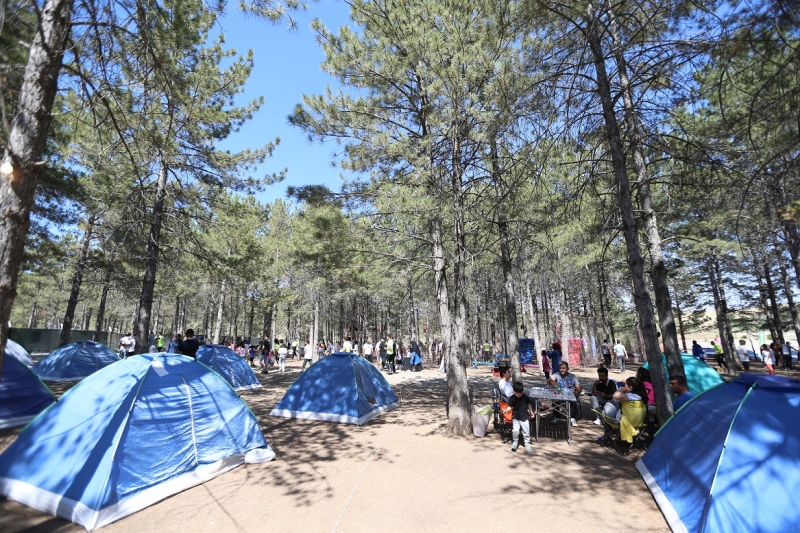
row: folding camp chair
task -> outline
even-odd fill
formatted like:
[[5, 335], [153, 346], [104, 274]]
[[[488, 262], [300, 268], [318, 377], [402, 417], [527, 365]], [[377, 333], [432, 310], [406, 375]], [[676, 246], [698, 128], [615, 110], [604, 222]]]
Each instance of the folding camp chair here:
[[647, 450], [647, 440], [645, 430], [647, 428], [646, 413], [646, 404], [640, 401], [622, 403], [622, 417], [625, 418], [635, 432], [633, 435], [629, 435], [630, 441], [624, 438], [621, 428], [622, 424], [613, 417], [609, 417], [600, 411], [592, 410], [600, 419], [606, 431], [608, 438], [602, 440], [602, 446], [606, 447], [610, 441], [613, 444], [618, 453], [623, 456], [628, 455], [633, 448], [637, 443], [641, 444], [643, 450]]
[[495, 389], [493, 392], [493, 424], [494, 428], [501, 437], [503, 441], [512, 439], [513, 423], [510, 417], [510, 413], [506, 414], [502, 413], [501, 404], [506, 408], [508, 399], [499, 390]]

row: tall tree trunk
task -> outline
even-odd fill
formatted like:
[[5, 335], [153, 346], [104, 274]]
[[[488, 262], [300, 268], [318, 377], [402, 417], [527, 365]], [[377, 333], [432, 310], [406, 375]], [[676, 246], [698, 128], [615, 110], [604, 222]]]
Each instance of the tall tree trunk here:
[[166, 195], [168, 172], [166, 163], [162, 158], [159, 162], [159, 171], [154, 202], [151, 217], [150, 231], [145, 262], [145, 269], [139, 303], [138, 315], [134, 324], [133, 333], [136, 340], [136, 353], [142, 353], [147, 351], [152, 307], [153, 303], [160, 249], [160, 235], [164, 214], [164, 202]]
[[770, 304], [770, 308], [772, 313], [774, 326], [775, 326], [778, 338], [773, 340], [778, 341], [782, 345], [784, 342], [784, 337], [782, 324], [774, 286], [771, 279], [771, 275], [769, 261], [764, 261], [764, 277], [766, 284], [766, 289]]
[[29, 55], [20, 89], [16, 112], [12, 122], [5, 153], [0, 166], [0, 373], [2, 370], [10, 315], [17, 292], [18, 275], [28, 229], [37, 181], [42, 168], [42, 157], [45, 147], [64, 49], [69, 34], [72, 0], [47, 0], [39, 11], [38, 27], [30, 47]]
[[727, 302], [723, 299], [715, 265], [715, 258], [711, 255], [706, 256], [706, 268], [714, 299], [717, 325], [720, 341], [725, 357], [725, 362], [728, 367], [728, 374], [732, 374], [734, 368], [729, 360], [730, 356], [730, 345], [728, 338], [726, 325], [727, 315]]
[[[37, 315], [37, 303], [38, 301], [35, 297], [32, 304], [31, 311], [29, 317], [28, 325], [27, 326], [29, 329], [34, 327], [36, 323]], [[40, 289], [41, 285], [37, 283], [37, 294]]]
[[685, 334], [684, 323], [682, 312], [680, 305], [676, 299], [675, 304], [676, 312], [678, 320], [679, 332], [682, 344], [682, 348], [685, 353], [687, 351], [687, 347]]
[[271, 329], [273, 318], [273, 310], [274, 304], [272, 300], [273, 299], [269, 299], [267, 306], [264, 313], [262, 333], [262, 336], [269, 336], [271, 333]]
[[775, 243], [776, 249], [779, 253], [779, 258], [778, 263], [788, 306], [791, 314], [793, 327], [797, 340], [800, 341], [800, 320], [792, 291], [792, 286], [788, 272], [783, 261], [783, 256], [777, 248], [777, 243]]
[[219, 301], [217, 315], [215, 323], [214, 333], [212, 342], [215, 344], [219, 344], [220, 340], [220, 335], [222, 327], [222, 323], [224, 306], [225, 294], [226, 281], [224, 278], [221, 283]]
[[588, 4], [587, 11], [589, 27], [587, 35], [594, 62], [598, 92], [600, 96], [615, 178], [618, 188], [618, 198], [624, 238], [626, 243], [627, 259], [633, 282], [633, 299], [640, 321], [645, 344], [645, 350], [651, 373], [656, 400], [658, 416], [662, 424], [673, 415], [671, 396], [665, 371], [661, 362], [659, 342], [657, 338], [652, 303], [647, 285], [628, 178], [626, 162], [612, 97], [610, 84], [606, 70], [605, 57], [600, 39], [593, 4]]
[[253, 336], [253, 327], [255, 312], [255, 297], [250, 297], [251, 303], [248, 321], [247, 335], [248, 339], [248, 344]]
[[658, 228], [657, 217], [653, 205], [646, 163], [642, 150], [644, 135], [641, 122], [634, 106], [632, 91], [627, 72], [627, 67], [613, 9], [609, 9], [610, 24], [621, 87], [625, 112], [625, 122], [628, 129], [631, 149], [638, 187], [638, 195], [643, 214], [644, 226], [652, 266], [651, 275], [662, 337], [669, 375], [685, 375], [677, 337], [677, 331], [674, 319], [666, 266], [663, 255], [662, 242]]
[[58, 346], [60, 347], [69, 343], [70, 339], [75, 310], [77, 305], [80, 293], [85, 265], [88, 257], [95, 220], [94, 214], [88, 220], [78, 258], [73, 275], [71, 290], [64, 318]]
[[505, 206], [508, 201], [506, 194], [502, 173], [500, 166], [496, 139], [493, 134], [490, 141], [491, 151], [491, 166], [492, 180], [496, 195], [496, 202], [497, 222], [501, 260], [504, 282], [505, 310], [505, 352], [510, 358], [510, 365], [512, 372], [512, 377], [515, 382], [522, 380], [518, 340], [518, 323], [516, 305], [516, 299], [512, 260], [510, 250], [510, 241]]
[[458, 147], [453, 147], [453, 167], [450, 171], [451, 189], [454, 212], [454, 253], [453, 268], [454, 278], [453, 317], [452, 328], [453, 344], [447, 370], [447, 376], [449, 393], [448, 414], [450, 431], [456, 435], [464, 437], [472, 434], [470, 397], [466, 369], [469, 358], [469, 351], [466, 328], [467, 324], [467, 283], [466, 276], [467, 256], [464, 213], [464, 199], [459, 162], [457, 162]]
[[175, 299], [175, 310], [171, 328], [172, 330], [173, 336], [176, 334], [181, 332], [180, 327], [180, 311], [181, 303], [180, 296], [176, 294]]
[[[797, 224], [789, 217], [779, 216], [783, 214], [781, 212], [778, 217], [783, 227], [785, 237], [795, 275], [795, 282], [800, 288], [800, 235], [798, 232]], [[787, 207], [789, 202], [784, 179], [783, 174], [777, 174], [774, 179], [779, 201], [781, 208]], [[800, 336], [797, 340], [800, 341]]]
[[[104, 276], [102, 291], [98, 309], [96, 327], [93, 336], [93, 340], [100, 343], [100, 334], [103, 329], [103, 323], [105, 319], [105, 312], [108, 292], [110, 284], [111, 276], [110, 270], [106, 270]], [[109, 345], [111, 343], [111, 339], [107, 337], [106, 341]]]
[[541, 369], [541, 362], [539, 356], [539, 354], [543, 348], [542, 345], [542, 339], [540, 333], [538, 320], [538, 314], [534, 308], [534, 303], [530, 288], [530, 282], [526, 275], [525, 283], [527, 302], [531, 316], [531, 326], [533, 330], [533, 336], [535, 348], [534, 359], [539, 362]]

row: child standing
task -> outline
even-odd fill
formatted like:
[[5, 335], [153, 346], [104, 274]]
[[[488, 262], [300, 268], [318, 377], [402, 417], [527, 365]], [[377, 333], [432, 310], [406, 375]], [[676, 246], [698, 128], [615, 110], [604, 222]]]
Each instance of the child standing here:
[[278, 360], [280, 373], [283, 374], [285, 370], [285, 366], [286, 358], [288, 353], [288, 349], [286, 348], [285, 344], [281, 343], [280, 347], [278, 350]]
[[524, 387], [522, 382], [518, 381], [513, 384], [514, 395], [508, 399], [508, 407], [505, 412], [513, 410], [512, 418], [513, 422], [512, 437], [513, 441], [511, 451], [515, 451], [518, 447], [520, 429], [522, 432], [526, 451], [530, 453], [533, 451], [530, 445], [530, 421], [534, 414], [531, 401], [528, 395], [524, 394]]

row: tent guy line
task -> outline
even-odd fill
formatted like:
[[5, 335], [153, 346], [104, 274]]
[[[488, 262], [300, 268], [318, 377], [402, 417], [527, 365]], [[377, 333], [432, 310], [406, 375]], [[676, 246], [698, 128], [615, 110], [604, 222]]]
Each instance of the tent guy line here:
[[[383, 435], [371, 452], [362, 471], [361, 475], [355, 485], [336, 523], [333, 528], [331, 533], [335, 533], [353, 498], [358, 489], [358, 488], [366, 473], [373, 457], [376, 451], [381, 445], [385, 438], [394, 426], [396, 422], [404, 417], [402, 410], [402, 403], [400, 407], [401, 412], [394, 419], [387, 428]], [[402, 398], [402, 389], [400, 395]]]

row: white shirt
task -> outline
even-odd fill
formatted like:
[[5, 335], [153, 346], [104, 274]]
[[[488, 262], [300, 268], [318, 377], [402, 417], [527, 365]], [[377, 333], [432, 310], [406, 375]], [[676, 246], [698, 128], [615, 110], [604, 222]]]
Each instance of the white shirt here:
[[304, 359], [309, 360], [313, 359], [313, 353], [312, 348], [310, 344], [306, 344], [304, 348]]
[[136, 341], [135, 337], [132, 336], [128, 336], [123, 339], [123, 346], [127, 346], [127, 350], [129, 353], [133, 353], [135, 351]]
[[363, 355], [368, 356], [372, 354], [373, 350], [373, 345], [368, 342], [363, 345]]
[[278, 351], [278, 354], [280, 358], [285, 359], [288, 353], [288, 351], [286, 347], [285, 346], [281, 346]]
[[351, 342], [346, 340], [343, 344], [342, 347], [342, 351], [345, 352], [352, 352], [353, 348], [353, 346]]
[[499, 389], [502, 394], [507, 397], [511, 397], [513, 394], [513, 387], [510, 381], [507, 381], [501, 378], [499, 381], [498, 386]]
[[774, 365], [775, 363], [774, 355], [772, 350], [762, 350], [762, 356], [764, 364]]
[[750, 359], [745, 347], [741, 345], [739, 345], [736, 350], [737, 355], [740, 361], [743, 362], [749, 362]]
[[616, 352], [617, 357], [624, 357], [626, 356], [626, 352], [625, 348], [623, 344], [619, 343], [614, 346], [615, 354]]

